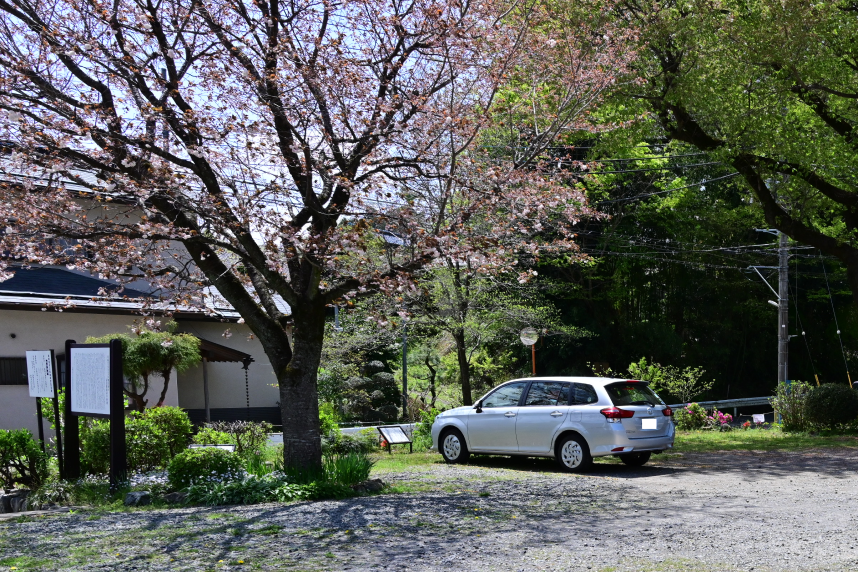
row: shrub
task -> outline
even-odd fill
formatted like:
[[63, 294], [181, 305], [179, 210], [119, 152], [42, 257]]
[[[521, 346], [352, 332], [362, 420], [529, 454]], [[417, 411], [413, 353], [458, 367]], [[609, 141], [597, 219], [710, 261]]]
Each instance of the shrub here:
[[244, 475], [241, 458], [235, 454], [218, 448], [197, 448], [184, 451], [173, 458], [168, 467], [168, 481], [174, 489], [183, 489], [195, 483], [234, 481], [240, 478]]
[[320, 407], [319, 415], [320, 419], [320, 428], [322, 436], [338, 435], [340, 431], [335, 410], [332, 404], [328, 403], [322, 403]]
[[236, 445], [235, 439], [229, 434], [222, 431], [218, 431], [209, 427], [203, 427], [193, 436], [192, 441], [195, 444], [209, 445], [212, 444], [229, 444]]
[[[81, 468], [84, 474], [105, 474], [109, 471], [110, 433], [109, 422], [105, 420], [100, 420], [88, 418], [84, 418], [79, 429]], [[126, 427], [126, 444], [128, 447], [130, 438]]]
[[145, 472], [166, 466], [171, 458], [169, 444], [171, 438], [144, 413], [140, 414], [135, 412], [128, 416], [125, 421], [125, 426], [127, 450], [127, 465], [130, 472]]
[[179, 407], [163, 406], [145, 410], [140, 416], [162, 431], [170, 459], [186, 449], [191, 440], [192, 425], [186, 412]]
[[806, 404], [807, 398], [813, 387], [809, 384], [799, 381], [794, 381], [788, 386], [783, 383], [779, 383], [774, 397], [770, 400], [773, 407], [781, 416], [783, 431], [805, 431], [811, 429], [811, 423], [807, 415]]
[[[178, 407], [161, 407], [138, 412], [132, 412], [126, 417], [125, 424], [128, 467], [129, 471], [146, 471], [165, 467], [174, 456], [186, 448], [190, 441], [191, 423], [186, 413]], [[86, 419], [81, 423], [80, 434], [81, 460], [83, 471], [89, 474], [106, 474], [109, 468], [110, 433], [109, 422], [104, 420]]]
[[367, 480], [375, 462], [371, 460], [367, 454], [362, 452], [355, 452], [343, 455], [327, 457], [324, 461], [325, 474], [328, 481], [348, 485], [353, 485]]
[[829, 428], [854, 421], [858, 415], [858, 392], [843, 384], [825, 384], [818, 387], [812, 388], [808, 394], [805, 403], [807, 417], [812, 423]]
[[708, 417], [704, 408], [700, 405], [696, 403], [690, 403], [687, 406], [676, 411], [674, 417], [677, 428], [681, 430], [689, 430], [702, 429], [706, 424]]
[[0, 482], [4, 489], [12, 489], [16, 483], [36, 490], [48, 476], [47, 457], [33, 438], [29, 430], [22, 429], [16, 430], [0, 430]]
[[420, 411], [420, 419], [413, 432], [412, 440], [418, 448], [428, 449], [432, 446], [431, 429], [435, 419], [441, 411], [437, 409], [433, 408], [427, 411]]
[[225, 422], [221, 421], [208, 424], [205, 426], [216, 431], [226, 433], [230, 435], [232, 440], [229, 442], [236, 445], [236, 454], [246, 459], [248, 459], [254, 455], [259, 455], [267, 444], [269, 434], [272, 429], [272, 425], [267, 422], [237, 421], [231, 422]]
[[707, 416], [704, 428], [723, 431], [728, 431], [733, 428], [729, 425], [732, 421], [732, 415], [718, 411], [717, 408], [713, 408], [710, 415]]
[[366, 429], [356, 433], [342, 433], [332, 436], [323, 439], [323, 452], [327, 455], [346, 455], [350, 453], [372, 453], [378, 449], [378, 432], [373, 429]]
[[306, 484], [295, 484], [283, 475], [268, 475], [260, 477], [250, 475], [232, 482], [218, 482], [194, 484], [188, 488], [188, 501], [193, 504], [217, 505], [236, 504], [249, 504], [267, 502], [284, 502], [330, 498], [343, 498], [354, 495], [353, 490], [346, 485], [324, 481], [313, 482]]

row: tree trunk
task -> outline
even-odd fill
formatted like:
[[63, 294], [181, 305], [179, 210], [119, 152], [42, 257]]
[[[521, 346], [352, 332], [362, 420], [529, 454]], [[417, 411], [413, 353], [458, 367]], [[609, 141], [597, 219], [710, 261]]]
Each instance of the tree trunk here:
[[161, 407], [163, 406], [168, 389], [170, 378], [171, 368], [161, 372], [164, 382], [162, 391], [161, 391], [159, 399], [155, 407]]
[[463, 404], [472, 406], [473, 402], [470, 378], [469, 362], [467, 356], [467, 349], [465, 343], [465, 335], [463, 330], [458, 330], [452, 335], [455, 341], [459, 368], [459, 378], [462, 390]]
[[317, 379], [324, 337], [325, 311], [324, 301], [305, 299], [299, 307], [293, 308], [293, 346], [291, 360], [282, 364], [275, 363], [276, 359], [268, 353], [277, 374], [280, 393], [280, 403], [283, 427], [284, 459], [285, 466], [305, 471], [321, 470], [321, 440], [318, 402]]
[[428, 352], [425, 359], [425, 363], [430, 373], [429, 376], [429, 387], [431, 399], [430, 404], [430, 409], [434, 409], [436, 402], [436, 384], [435, 386], [437, 371], [432, 367], [429, 353]]

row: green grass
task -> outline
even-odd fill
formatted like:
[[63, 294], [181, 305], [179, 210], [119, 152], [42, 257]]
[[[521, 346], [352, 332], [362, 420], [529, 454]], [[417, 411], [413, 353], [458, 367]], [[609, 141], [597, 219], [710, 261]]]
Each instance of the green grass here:
[[673, 451], [682, 453], [689, 452], [699, 453], [721, 451], [751, 450], [758, 451], [793, 451], [816, 448], [848, 447], [853, 448], [858, 447], [858, 435], [849, 433], [812, 434], [808, 433], [786, 433], [777, 428], [769, 429], [734, 430], [729, 432], [703, 431], [678, 431], [676, 437]]
[[372, 475], [375, 476], [386, 473], [405, 471], [412, 471], [416, 469], [422, 469], [426, 470], [433, 465], [438, 464], [443, 464], [443, 460], [440, 454], [432, 451], [424, 451], [409, 453], [407, 449], [400, 447], [398, 452], [395, 448], [393, 454], [383, 453], [377, 453], [371, 457], [375, 462], [372, 471]]

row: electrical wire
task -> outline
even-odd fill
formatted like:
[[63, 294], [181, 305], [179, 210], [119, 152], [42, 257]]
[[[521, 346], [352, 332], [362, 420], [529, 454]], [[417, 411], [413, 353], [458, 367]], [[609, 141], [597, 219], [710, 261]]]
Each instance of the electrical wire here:
[[[849, 372], [849, 368], [845, 353], [841, 336], [841, 331], [838, 323], [833, 299], [830, 288], [824, 261], [821, 260], [830, 302], [837, 330], [836, 331], [840, 345], [849, 384], [851, 388], [852, 386], [851, 376]], [[820, 253], [820, 259], [821, 257], [821, 251]]]
[[817, 372], [807, 338], [806, 334], [800, 315], [798, 307], [798, 262], [796, 259], [795, 282], [795, 291], [794, 293], [792, 287], [787, 281], [790, 291], [790, 296], [795, 300], [794, 304], [796, 320], [801, 331], [801, 335], [804, 341], [807, 351], [809, 361], [813, 371], [817, 386], [821, 385], [820, 384]]

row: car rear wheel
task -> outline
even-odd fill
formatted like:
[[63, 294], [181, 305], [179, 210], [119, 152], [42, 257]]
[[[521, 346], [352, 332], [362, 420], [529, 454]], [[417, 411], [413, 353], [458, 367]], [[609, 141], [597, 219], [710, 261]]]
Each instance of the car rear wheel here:
[[469, 457], [469, 452], [466, 444], [461, 432], [456, 429], [449, 429], [442, 433], [440, 439], [440, 452], [447, 463], [466, 463]]
[[643, 452], [639, 453], [632, 453], [623, 455], [619, 455], [622, 462], [628, 466], [634, 467], [638, 467], [642, 466], [647, 463], [651, 456], [651, 452]]
[[581, 437], [577, 435], [568, 435], [560, 440], [556, 446], [555, 457], [557, 462], [561, 469], [570, 472], [582, 472], [588, 470], [592, 464], [592, 458], [586, 441]]

